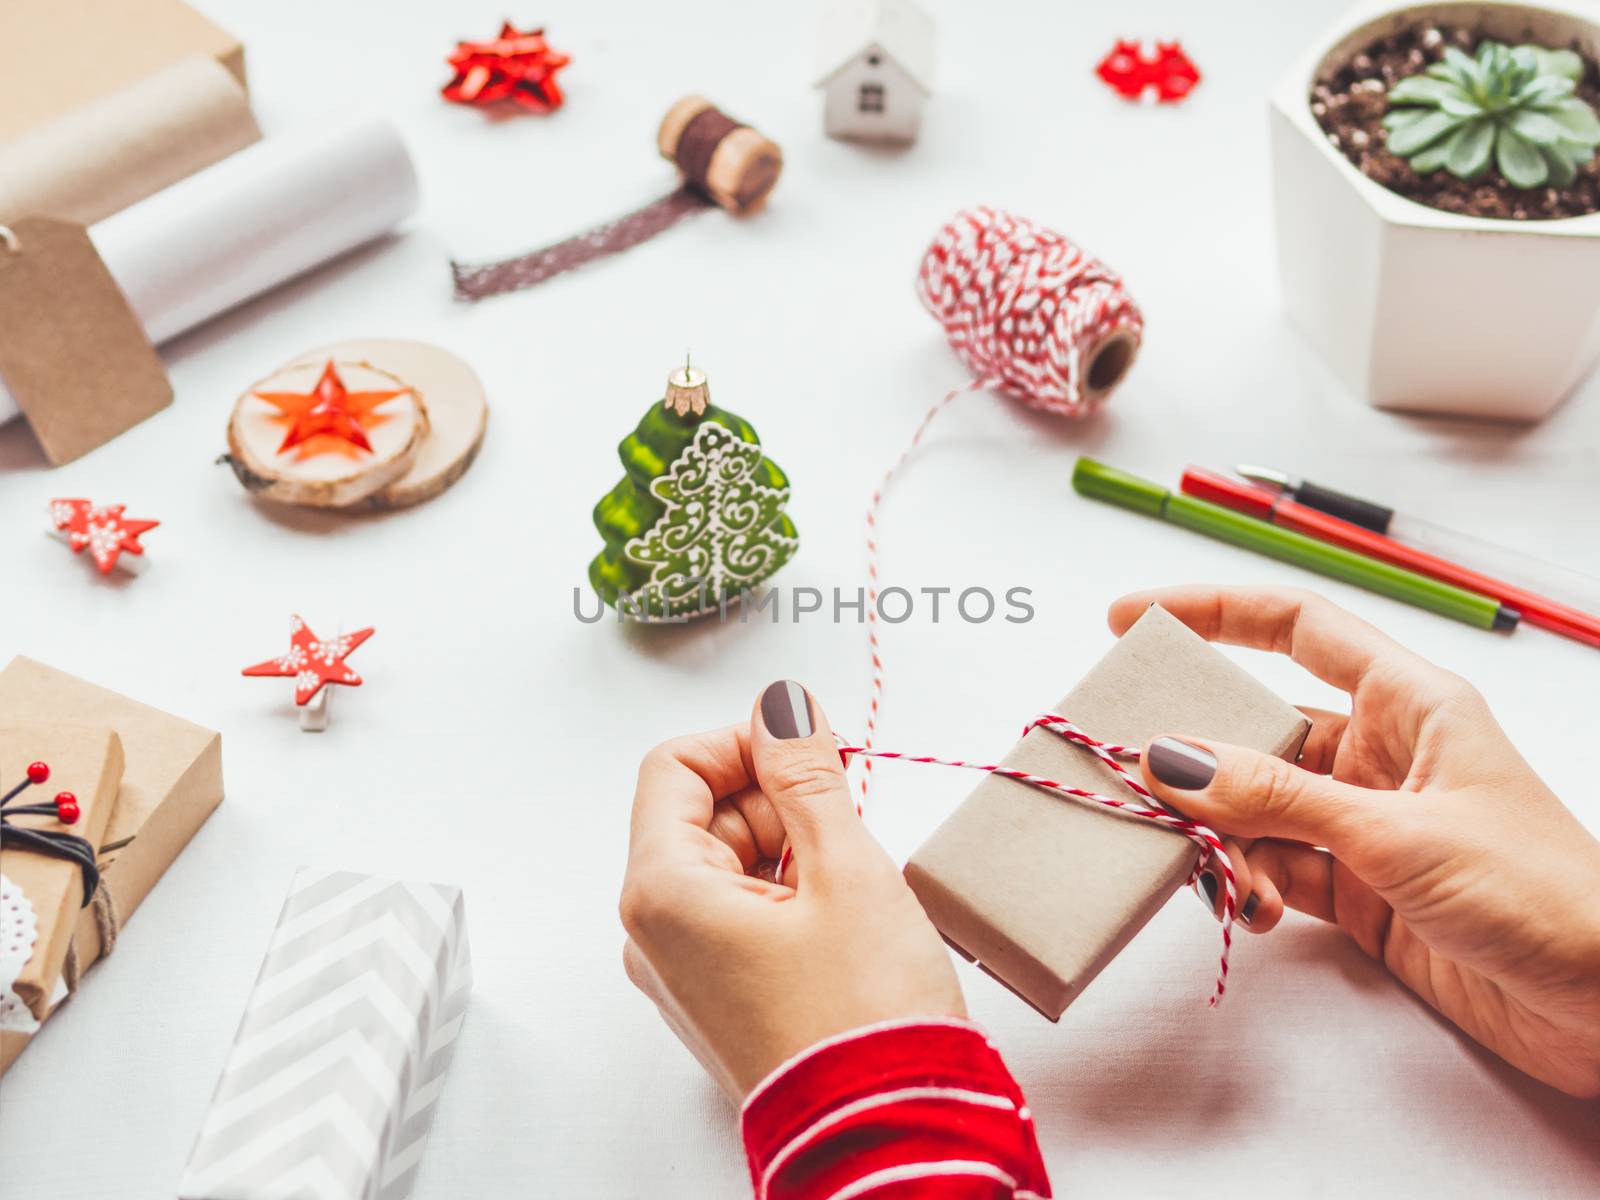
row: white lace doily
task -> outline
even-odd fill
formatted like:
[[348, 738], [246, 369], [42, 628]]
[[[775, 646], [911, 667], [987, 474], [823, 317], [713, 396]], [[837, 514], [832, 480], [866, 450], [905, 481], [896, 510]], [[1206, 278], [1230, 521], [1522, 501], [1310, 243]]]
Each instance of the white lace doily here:
[[37, 937], [37, 924], [35, 911], [31, 902], [20, 887], [0, 873], [0, 1030], [31, 1033], [37, 1029], [39, 1023], [30, 1010], [12, 990], [12, 985], [31, 956]]

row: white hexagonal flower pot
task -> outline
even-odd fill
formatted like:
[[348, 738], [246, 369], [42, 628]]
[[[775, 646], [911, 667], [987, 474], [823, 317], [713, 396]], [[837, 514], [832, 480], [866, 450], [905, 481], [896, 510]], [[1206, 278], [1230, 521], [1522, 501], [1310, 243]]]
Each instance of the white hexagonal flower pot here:
[[1478, 26], [1495, 39], [1560, 46], [1576, 41], [1591, 58], [1600, 58], [1600, 9], [1553, 4], [1445, 3], [1358, 6], [1296, 62], [1271, 95], [1271, 132], [1279, 267], [1286, 307], [1292, 319], [1346, 384], [1379, 408], [1523, 420], [1538, 419], [1552, 410], [1600, 357], [1600, 213], [1572, 219], [1517, 221], [1460, 216], [1419, 204], [1368, 179], [1330, 142], [1309, 109], [1313, 84], [1382, 35], [1411, 24], [1441, 22]]

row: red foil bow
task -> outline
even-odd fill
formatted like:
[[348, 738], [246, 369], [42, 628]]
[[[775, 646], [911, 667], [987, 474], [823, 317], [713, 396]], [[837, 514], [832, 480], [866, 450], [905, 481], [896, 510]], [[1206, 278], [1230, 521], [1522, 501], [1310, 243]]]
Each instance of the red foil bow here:
[[447, 60], [457, 74], [440, 90], [448, 101], [478, 106], [485, 106], [509, 100], [539, 112], [550, 112], [560, 107], [565, 99], [555, 74], [570, 63], [570, 56], [550, 48], [542, 28], [520, 33], [507, 21], [496, 38], [486, 42], [461, 42]]
[[1153, 88], [1159, 102], [1176, 102], [1187, 96], [1200, 79], [1200, 72], [1178, 42], [1158, 42], [1153, 56], [1145, 55], [1141, 42], [1120, 40], [1096, 67], [1097, 75], [1122, 96], [1131, 100], [1139, 100], [1148, 88]]

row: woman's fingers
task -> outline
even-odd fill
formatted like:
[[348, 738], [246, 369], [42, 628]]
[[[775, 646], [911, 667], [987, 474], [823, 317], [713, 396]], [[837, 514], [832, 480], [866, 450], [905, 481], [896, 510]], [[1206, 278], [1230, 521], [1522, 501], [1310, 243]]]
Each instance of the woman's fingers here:
[[1328, 852], [1299, 843], [1264, 838], [1254, 844], [1250, 854], [1253, 870], [1273, 880], [1282, 904], [1323, 921], [1336, 922], [1336, 913], [1333, 888], [1333, 858]]
[[745, 762], [749, 731], [746, 726], [735, 725], [718, 730], [676, 739], [660, 744], [647, 754], [640, 766], [631, 823], [631, 843], [636, 847], [643, 838], [664, 848], [701, 845], [700, 837], [711, 825], [715, 802], [752, 784]]
[[1287, 763], [1277, 757], [1225, 743], [1164, 735], [1144, 746], [1140, 763], [1144, 781], [1159, 800], [1200, 823], [1242, 838], [1276, 837], [1325, 846], [1352, 859], [1363, 856], [1371, 848], [1385, 851], [1393, 809], [1384, 803], [1385, 793], [1351, 786]]
[[1298, 706], [1300, 711], [1312, 722], [1301, 750], [1297, 764], [1301, 769], [1317, 774], [1331, 774], [1334, 761], [1350, 720], [1349, 715], [1308, 706]]
[[[1233, 877], [1237, 904], [1236, 919], [1240, 919], [1253, 889], [1252, 873], [1246, 859], [1246, 846], [1232, 838], [1224, 838], [1223, 843]], [[1226, 890], [1220, 861], [1213, 860], [1196, 878], [1196, 887], [1203, 903], [1207, 904], [1213, 916], [1220, 920], [1225, 908]]]
[[[1282, 899], [1271, 878], [1263, 874], [1253, 858], [1253, 844], [1226, 837], [1223, 843], [1233, 873], [1238, 906], [1235, 919], [1245, 928], [1256, 933], [1265, 933], [1277, 924], [1283, 912]], [[1225, 892], [1220, 864], [1213, 861], [1196, 879], [1196, 889], [1202, 901], [1209, 906], [1214, 917], [1220, 921], [1225, 909]]]
[[[775, 809], [758, 787], [750, 786], [716, 802], [709, 830], [714, 837], [728, 845], [738, 857], [742, 869], [747, 873], [755, 872], [765, 864], [776, 862], [782, 852], [784, 843], [784, 829]], [[772, 878], [770, 870], [766, 877]]]
[[1263, 859], [1256, 853], [1258, 846], [1272, 844], [1269, 842], [1256, 842], [1245, 851], [1244, 858], [1251, 877], [1252, 891], [1243, 904], [1241, 919], [1244, 927], [1253, 933], [1261, 934], [1271, 931], [1280, 922], [1284, 909], [1284, 902], [1281, 894], [1269, 872], [1264, 867]]
[[1391, 906], [1336, 857], [1326, 850], [1294, 842], [1267, 839], [1257, 842], [1248, 853], [1257, 878], [1265, 875], [1273, 881], [1286, 907], [1344, 928], [1370, 955], [1381, 958], [1383, 934], [1391, 919]]
[[[718, 902], [750, 903], [741, 893], [765, 889], [788, 892], [746, 876], [737, 835], [718, 814], [718, 802], [751, 786], [744, 759], [749, 729], [737, 726], [666, 742], [652, 750], [641, 763], [633, 811], [628, 864], [619, 901], [619, 914], [630, 937], [648, 945], [673, 938], [698, 922], [716, 919], [709, 916]], [[725, 838], [710, 832], [715, 823]], [[753, 848], [756, 838], [746, 832]]]
[[1377, 661], [1423, 661], [1367, 623], [1312, 592], [1295, 589], [1233, 587], [1194, 585], [1139, 592], [1114, 601], [1109, 614], [1110, 625], [1119, 636], [1153, 603], [1159, 604], [1200, 636], [1215, 641], [1285, 654], [1321, 679], [1347, 692], [1354, 692], [1361, 679]]
[[807, 885], [826, 887], [826, 880], [836, 878], [843, 892], [856, 895], [864, 876], [888, 875], [898, 882], [899, 874], [857, 816], [831, 729], [821, 708], [798, 682], [782, 679], [771, 684], [757, 700], [752, 715], [749, 746], [750, 772], [775, 810], [796, 859], [805, 862], [801, 870]]

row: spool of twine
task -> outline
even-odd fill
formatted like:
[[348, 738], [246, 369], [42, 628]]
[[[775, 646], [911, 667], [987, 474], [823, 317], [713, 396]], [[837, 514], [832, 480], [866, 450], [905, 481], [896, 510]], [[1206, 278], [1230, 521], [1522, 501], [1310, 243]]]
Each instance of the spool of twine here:
[[1119, 275], [1067, 237], [1023, 217], [990, 208], [977, 208], [957, 213], [940, 230], [925, 253], [917, 275], [917, 289], [925, 307], [938, 319], [952, 348], [978, 380], [1036, 409], [1073, 418], [1091, 414], [1105, 401], [1131, 368], [1142, 340], [1143, 316]]
[[702, 97], [691, 95], [678, 100], [668, 111], [659, 127], [657, 140], [661, 155], [676, 164], [687, 182], [728, 211], [742, 215], [758, 207], [774, 187], [782, 170], [781, 148], [754, 129], [731, 118]]
[[456, 294], [459, 299], [472, 300], [530, 287], [556, 275], [643, 242], [690, 215], [715, 205], [739, 216], [757, 209], [774, 188], [783, 167], [780, 147], [754, 129], [731, 118], [702, 97], [686, 95], [669, 109], [658, 128], [657, 145], [662, 155], [677, 166], [684, 180], [677, 189], [629, 214], [559, 243], [508, 260], [479, 264], [451, 263]]
[[[926, 309], [940, 322], [950, 346], [972, 374], [972, 382], [945, 395], [927, 411], [908, 444], [871, 497], [867, 514], [867, 628], [871, 683], [863, 749], [873, 750], [881, 710], [885, 675], [878, 627], [879, 563], [878, 516], [886, 492], [915, 451], [937, 414], [961, 392], [991, 388], [1039, 411], [1076, 420], [1096, 412], [1134, 364], [1144, 334], [1142, 313], [1120, 276], [1068, 237], [1020, 216], [985, 207], [958, 212], [936, 233], [919, 266], [915, 287]], [[860, 782], [861, 803], [869, 793], [874, 759], [867, 753]]]

